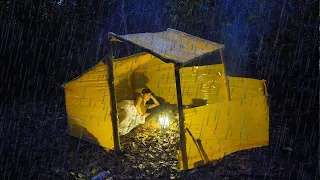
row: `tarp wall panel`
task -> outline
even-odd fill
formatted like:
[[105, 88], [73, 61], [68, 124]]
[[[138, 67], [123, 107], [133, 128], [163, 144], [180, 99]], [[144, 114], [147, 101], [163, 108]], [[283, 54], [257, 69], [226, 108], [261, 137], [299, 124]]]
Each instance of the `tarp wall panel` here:
[[[241, 104], [237, 102], [229, 101], [188, 109], [184, 109], [185, 123], [185, 128], [191, 132], [192, 136], [186, 130], [186, 145], [188, 160], [188, 169], [207, 163], [205, 159], [210, 160], [217, 160], [228, 154], [241, 150], [268, 145], [269, 139], [269, 112], [266, 97], [261, 96], [252, 99], [251, 103], [245, 103]], [[179, 152], [178, 158], [181, 164], [182, 164], [181, 152]], [[197, 140], [202, 143], [194, 142], [193, 138]], [[202, 148], [204, 153], [200, 153]], [[180, 169], [184, 169], [181, 165]]]
[[113, 136], [112, 123], [110, 113], [111, 112], [110, 105], [110, 100], [108, 84], [107, 79], [107, 67], [100, 61], [95, 67], [90, 70], [80, 77], [70, 82], [65, 85], [65, 96], [69, 127], [69, 134], [78, 138], [92, 142], [97, 142], [103, 147], [110, 149], [114, 148], [113, 140]]
[[147, 63], [151, 59], [155, 57], [150, 54], [146, 53], [142, 53], [131, 56], [115, 60], [114, 65], [114, 82], [117, 102], [119, 103], [123, 100], [127, 100], [132, 99], [134, 98], [133, 89], [131, 79], [132, 72], [136, 69], [142, 66]]
[[265, 82], [264, 80], [260, 80], [256, 79], [239, 77], [232, 77], [228, 76], [229, 84], [230, 88], [230, 92], [231, 98], [233, 101], [242, 101], [240, 100], [248, 101], [255, 97], [264, 96], [266, 95]]
[[157, 96], [172, 104], [177, 104], [176, 91], [175, 80], [174, 69], [174, 65], [170, 63], [165, 63], [163, 62], [159, 59], [155, 57], [154, 58], [144, 65], [138, 68], [133, 74], [132, 79], [133, 87], [136, 93], [140, 93], [143, 88], [147, 87]]
[[227, 87], [225, 83], [225, 74], [223, 64], [218, 64], [214, 65], [189, 67], [181, 68], [180, 72], [181, 76], [182, 98], [184, 105], [202, 105], [215, 103], [227, 100]]

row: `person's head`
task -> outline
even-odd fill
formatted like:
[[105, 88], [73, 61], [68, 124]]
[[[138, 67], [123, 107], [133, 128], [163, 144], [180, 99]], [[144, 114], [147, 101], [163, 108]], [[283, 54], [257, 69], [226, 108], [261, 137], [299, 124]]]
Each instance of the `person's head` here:
[[146, 88], [142, 90], [142, 93], [143, 99], [147, 101], [150, 100], [152, 93], [150, 89]]

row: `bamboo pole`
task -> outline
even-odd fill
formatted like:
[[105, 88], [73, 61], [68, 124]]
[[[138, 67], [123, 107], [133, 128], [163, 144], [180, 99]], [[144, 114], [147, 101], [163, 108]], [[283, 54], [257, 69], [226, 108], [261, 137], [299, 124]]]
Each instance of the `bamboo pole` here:
[[120, 152], [121, 148], [120, 145], [120, 141], [118, 127], [117, 111], [116, 104], [116, 99], [114, 83], [113, 63], [113, 58], [114, 60], [113, 53], [111, 38], [109, 36], [109, 55], [107, 59], [108, 73], [108, 81], [110, 97], [111, 114], [113, 131], [114, 147], [114, 148], [116, 152]]
[[175, 71], [176, 87], [177, 99], [178, 103], [179, 121], [180, 139], [180, 147], [182, 155], [183, 168], [184, 170], [188, 169], [188, 165], [186, 147], [186, 140], [184, 124], [183, 108], [182, 101], [181, 83], [180, 80], [180, 70], [181, 66], [177, 65], [175, 65]]
[[224, 70], [225, 77], [226, 81], [226, 85], [227, 89], [228, 100], [231, 101], [230, 88], [229, 81], [227, 76], [226, 71], [225, 63], [223, 57], [223, 53], [221, 49], [220, 51], [220, 55], [222, 63]]

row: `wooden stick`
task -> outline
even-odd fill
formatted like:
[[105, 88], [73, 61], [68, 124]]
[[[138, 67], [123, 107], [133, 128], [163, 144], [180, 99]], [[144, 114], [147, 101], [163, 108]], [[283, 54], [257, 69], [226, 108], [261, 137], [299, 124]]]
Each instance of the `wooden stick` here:
[[182, 100], [181, 84], [180, 79], [180, 71], [181, 66], [177, 65], [175, 65], [175, 71], [176, 87], [177, 99], [178, 103], [179, 121], [180, 142], [180, 147], [182, 155], [183, 167], [184, 171], [188, 169], [188, 164], [186, 148], [186, 139], [184, 125], [183, 107]]
[[110, 41], [109, 48], [109, 55], [107, 59], [108, 73], [108, 81], [110, 97], [111, 114], [113, 131], [114, 147], [114, 148], [116, 152], [120, 152], [121, 148], [120, 145], [120, 141], [118, 127], [117, 110], [116, 103], [116, 99], [114, 83], [113, 63], [113, 58], [114, 60], [113, 54], [112, 43], [109, 37], [109, 43]]
[[224, 70], [225, 77], [226, 81], [226, 85], [227, 89], [228, 100], [231, 101], [230, 89], [229, 82], [226, 72], [225, 63], [223, 57], [223, 53], [221, 49], [220, 51], [220, 55], [222, 63]]

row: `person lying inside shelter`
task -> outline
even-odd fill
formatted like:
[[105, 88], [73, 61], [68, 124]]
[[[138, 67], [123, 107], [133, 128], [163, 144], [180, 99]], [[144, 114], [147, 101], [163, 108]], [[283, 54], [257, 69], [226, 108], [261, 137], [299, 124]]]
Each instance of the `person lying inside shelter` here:
[[[160, 105], [156, 98], [153, 97], [151, 90], [146, 88], [147, 89], [143, 89], [141, 95], [137, 97], [135, 101], [133, 100], [125, 100], [118, 104], [119, 112], [119, 120], [120, 122], [119, 127], [119, 131], [120, 135], [124, 135], [128, 133], [134, 128], [141, 124], [145, 124], [145, 119], [151, 114], [146, 112], [148, 111], [146, 110], [154, 108]], [[151, 99], [153, 102], [153, 104], [147, 104], [147, 102]]]

